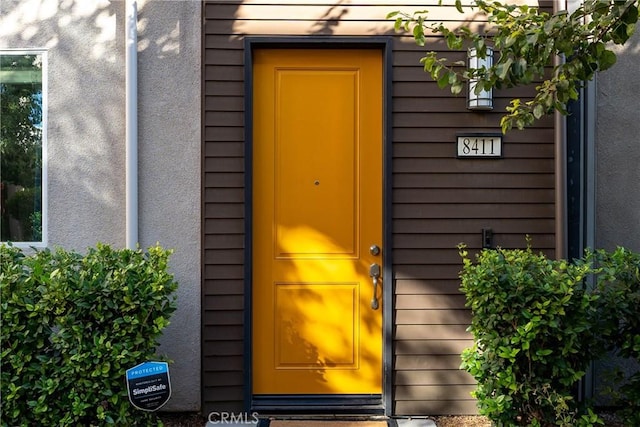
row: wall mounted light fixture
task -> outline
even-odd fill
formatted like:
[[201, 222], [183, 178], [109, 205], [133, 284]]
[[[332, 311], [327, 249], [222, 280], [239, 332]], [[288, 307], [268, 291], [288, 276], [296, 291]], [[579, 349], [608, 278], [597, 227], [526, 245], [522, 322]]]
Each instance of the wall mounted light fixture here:
[[[476, 91], [477, 79], [470, 79], [468, 82], [468, 89], [467, 108], [471, 110], [493, 110], [493, 103], [492, 90], [481, 90], [478, 94]], [[486, 54], [484, 58], [478, 57], [477, 52], [475, 48], [470, 48], [468, 52], [468, 57], [469, 69], [487, 69], [491, 67], [493, 62], [493, 51], [491, 47], [486, 47]]]

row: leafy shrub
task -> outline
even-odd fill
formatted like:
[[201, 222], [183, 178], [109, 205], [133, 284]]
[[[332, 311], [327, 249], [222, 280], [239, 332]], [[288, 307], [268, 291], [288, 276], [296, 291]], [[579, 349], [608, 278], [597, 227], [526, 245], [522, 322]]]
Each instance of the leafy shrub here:
[[15, 247], [2, 245], [0, 249], [1, 325], [1, 363], [2, 425], [124, 425], [149, 425], [157, 422], [155, 415], [137, 410], [129, 403], [125, 379], [125, 370], [154, 357], [160, 333], [168, 324], [170, 315], [176, 308], [174, 292], [178, 286], [166, 269], [170, 252], [155, 246], [146, 251], [114, 250], [104, 244], [91, 249], [84, 255], [60, 249], [53, 251], [47, 249], [27, 255]]
[[536, 426], [570, 426], [591, 425], [600, 421], [590, 409], [583, 414], [574, 399], [574, 387], [583, 376], [599, 340], [591, 326], [594, 315], [593, 303], [596, 297], [584, 289], [583, 280], [593, 270], [589, 264], [550, 260], [541, 254], [534, 254], [530, 248], [523, 250], [485, 250], [480, 253], [475, 264], [468, 258], [468, 252], [461, 246], [460, 252], [463, 259], [462, 290], [473, 313], [470, 329], [474, 337], [474, 345], [462, 353], [462, 368], [468, 371], [478, 382], [474, 395], [478, 400], [479, 412], [494, 421], [498, 427], [519, 425]]
[[[625, 358], [633, 359], [640, 365], [640, 254], [634, 253], [623, 248], [617, 248], [614, 252], [598, 251], [588, 256], [598, 268], [596, 278], [596, 287], [595, 292], [602, 296], [597, 300], [598, 323], [594, 323], [600, 332], [604, 344], [608, 350]], [[620, 411], [628, 425], [640, 425], [640, 370], [627, 379], [619, 372], [617, 378], [620, 387], [614, 391], [614, 396], [617, 400], [616, 404], [624, 410]]]
[[[588, 406], [580, 408], [574, 400], [576, 386], [590, 362], [612, 352], [640, 363], [640, 254], [619, 248], [612, 252], [602, 250], [587, 253], [584, 258], [571, 263], [561, 260], [550, 260], [541, 254], [534, 254], [530, 248], [523, 250], [485, 250], [478, 254], [475, 265], [469, 258], [465, 248], [461, 245], [460, 252], [463, 259], [462, 290], [473, 313], [470, 329], [474, 337], [474, 345], [462, 353], [462, 368], [471, 373], [478, 383], [476, 391], [480, 413], [487, 416], [499, 426], [523, 425], [540, 426], [585, 426], [603, 423]], [[640, 425], [640, 371], [628, 378], [619, 375], [619, 387], [614, 393], [627, 425]], [[587, 287], [585, 278], [592, 275], [596, 286]]]

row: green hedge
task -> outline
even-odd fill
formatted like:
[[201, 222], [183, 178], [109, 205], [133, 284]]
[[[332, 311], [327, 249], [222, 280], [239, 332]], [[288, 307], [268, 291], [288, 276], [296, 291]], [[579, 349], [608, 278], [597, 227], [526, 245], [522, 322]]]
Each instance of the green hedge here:
[[[498, 426], [589, 426], [602, 423], [589, 406], [575, 401], [577, 387], [590, 363], [613, 350], [638, 361], [640, 354], [640, 337], [638, 313], [640, 294], [640, 256], [620, 248], [614, 252], [598, 251], [572, 263], [562, 260], [551, 260], [529, 249], [483, 250], [473, 263], [462, 245], [460, 251], [463, 261], [461, 288], [472, 311], [472, 322], [469, 329], [474, 338], [474, 345], [462, 353], [462, 367], [476, 379], [477, 385], [474, 395], [478, 400], [479, 412], [488, 417]], [[631, 425], [638, 425], [637, 420], [640, 378], [637, 374], [626, 384], [622, 384], [621, 404], [633, 409], [625, 413]], [[586, 285], [588, 276], [596, 278], [593, 286]]]
[[[600, 251], [590, 254], [589, 258], [596, 267], [596, 276], [597, 282], [595, 291], [599, 296], [597, 310], [598, 319], [593, 321], [601, 335], [602, 343], [607, 350], [624, 358], [635, 360], [640, 366], [640, 254], [632, 252], [623, 248], [619, 248], [612, 252]], [[640, 370], [628, 378], [619, 372], [614, 372], [619, 388], [612, 390], [612, 396], [615, 404], [622, 408], [621, 412], [628, 426], [640, 426]]]
[[144, 361], [157, 358], [155, 352], [161, 332], [169, 323], [169, 318], [176, 306], [174, 293], [178, 286], [167, 270], [170, 252], [157, 246], [146, 251], [118, 250], [100, 244], [83, 255], [62, 249], [37, 251], [28, 255], [18, 248], [6, 245], [0, 246], [1, 326], [1, 391], [2, 395], [1, 418], [3, 426], [32, 425], [149, 425], [158, 422], [155, 415], [137, 410], [129, 403], [124, 371]]

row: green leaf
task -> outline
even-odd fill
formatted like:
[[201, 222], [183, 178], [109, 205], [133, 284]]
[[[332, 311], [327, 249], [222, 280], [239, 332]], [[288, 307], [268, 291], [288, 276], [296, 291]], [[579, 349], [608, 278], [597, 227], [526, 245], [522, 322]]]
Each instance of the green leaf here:
[[609, 50], [604, 50], [600, 56], [599, 59], [599, 67], [601, 71], [607, 70], [615, 64], [617, 60], [616, 56], [614, 52]]
[[510, 68], [513, 63], [513, 59], [509, 58], [507, 58], [504, 62], [498, 63], [495, 68], [495, 72], [497, 76], [500, 80], [504, 80], [509, 72]]
[[437, 82], [438, 87], [441, 89], [445, 88], [449, 83], [449, 73], [445, 73], [442, 73], [438, 79]]
[[456, 10], [460, 13], [464, 13], [464, 11], [462, 7], [462, 3], [461, 0], [456, 0], [455, 3]]
[[401, 29], [403, 25], [403, 21], [402, 17], [398, 17], [395, 21], [394, 26], [394, 30], [398, 33]]
[[421, 59], [422, 63], [423, 62], [425, 71], [431, 73], [436, 60], [437, 59], [433, 56], [427, 56]]
[[532, 112], [533, 112], [533, 116], [537, 119], [539, 119], [545, 115], [545, 109], [543, 105], [539, 104], [535, 104], [535, 105]]
[[632, 4], [633, 5], [628, 6], [628, 7], [625, 12], [621, 17], [622, 22], [623, 22], [632, 26], [637, 23], [639, 16], [639, 11], [637, 6]]
[[458, 75], [453, 71], [449, 71], [448, 74], [448, 84], [451, 85], [452, 85], [458, 82]]
[[514, 33], [509, 34], [505, 40], [504, 45], [505, 48], [509, 48], [510, 47], [518, 40], [519, 34], [518, 32], [514, 32]]
[[415, 43], [420, 46], [424, 46], [425, 42], [424, 30], [423, 29], [421, 25], [415, 25], [413, 31], [413, 36], [415, 40]]
[[451, 86], [451, 93], [457, 95], [461, 93], [464, 87], [464, 85], [462, 81], [455, 81]]

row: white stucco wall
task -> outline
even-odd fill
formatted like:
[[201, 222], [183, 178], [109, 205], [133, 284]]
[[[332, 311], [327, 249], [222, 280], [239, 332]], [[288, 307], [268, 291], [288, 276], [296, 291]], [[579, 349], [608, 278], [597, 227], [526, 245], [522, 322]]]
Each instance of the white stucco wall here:
[[[48, 206], [49, 246], [60, 246], [81, 251], [101, 241], [122, 248], [125, 243], [125, 5], [124, 1], [94, 0], [1, 0], [0, 5], [0, 48], [48, 48], [49, 107], [48, 112]], [[143, 248], [157, 243], [175, 250], [171, 263], [172, 272], [179, 283], [177, 311], [163, 337], [160, 350], [176, 361], [171, 367], [173, 397], [165, 408], [169, 410], [197, 411], [200, 407], [200, 123], [201, 2], [197, 1], [139, 0], [138, 82], [139, 122], [139, 241]]]
[[[618, 59], [614, 67], [598, 75], [597, 83], [596, 161], [596, 247], [611, 250], [621, 246], [640, 253], [640, 79], [638, 73], [640, 69], [640, 30], [634, 35], [624, 46], [615, 48]], [[629, 373], [639, 369], [636, 364], [618, 360], [613, 357], [595, 364], [596, 384], [596, 392], [599, 396], [605, 388], [612, 368], [619, 367]]]
[[629, 249], [640, 252], [640, 79], [638, 73], [640, 69], [640, 30], [622, 47], [615, 47], [618, 59], [614, 67], [598, 75], [597, 86], [596, 159], [596, 207], [596, 246], [612, 250], [617, 246], [623, 246]]
[[201, 159], [201, 3], [197, 1], [154, 1], [145, 1], [139, 9], [139, 100], [140, 230], [139, 239], [143, 248], [157, 242], [175, 250], [172, 259], [172, 270], [179, 284], [178, 309], [163, 336], [161, 351], [165, 351], [175, 362], [171, 368], [173, 395], [165, 410], [199, 410], [201, 393], [200, 357], [201, 303], [200, 291], [201, 247], [200, 229]]

